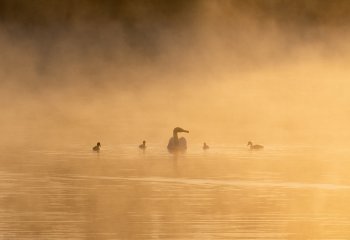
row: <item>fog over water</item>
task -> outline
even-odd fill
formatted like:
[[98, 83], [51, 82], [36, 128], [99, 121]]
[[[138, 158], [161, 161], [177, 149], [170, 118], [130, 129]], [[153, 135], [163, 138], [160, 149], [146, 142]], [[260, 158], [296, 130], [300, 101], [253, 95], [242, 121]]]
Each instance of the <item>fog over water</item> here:
[[143, 140], [166, 144], [173, 127], [180, 126], [190, 130], [188, 141], [195, 143], [206, 141], [220, 143], [244, 143], [249, 140], [266, 143], [322, 143], [347, 144], [349, 107], [348, 82], [350, 4], [346, 1], [286, 1], [282, 0], [268, 1], [105, 1], [8, 1], [0, 2], [0, 78], [2, 83], [0, 101], [2, 112], [0, 116], [1, 142], [16, 145], [56, 143], [65, 145], [71, 141], [85, 143], [105, 142], [112, 143], [134, 143]]
[[[190, 1], [142, 0], [105, 1], [85, 0], [0, 0], [0, 152], [0, 240], [139, 239], [265, 239], [303, 240], [308, 239], [348, 239], [350, 235], [349, 117], [350, 3], [346, 0], [194, 0]], [[187, 138], [187, 151], [169, 153], [166, 147], [175, 126], [179, 136]], [[171, 142], [174, 150], [186, 144], [175, 137]], [[203, 141], [211, 147], [203, 151]], [[92, 150], [96, 142], [101, 142], [101, 149], [97, 146]]]

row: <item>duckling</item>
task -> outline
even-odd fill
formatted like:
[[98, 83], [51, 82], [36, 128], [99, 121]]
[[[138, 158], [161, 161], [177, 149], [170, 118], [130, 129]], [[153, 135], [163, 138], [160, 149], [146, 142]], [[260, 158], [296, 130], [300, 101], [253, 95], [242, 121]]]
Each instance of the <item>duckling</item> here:
[[146, 142], [145, 139], [141, 145], [139, 145], [139, 148], [144, 150], [145, 148], [146, 150]]
[[262, 149], [265, 147], [261, 145], [255, 145], [257, 144], [254, 145], [250, 140], [247, 145], [248, 147], [249, 145], [251, 150], [257, 150]]
[[100, 150], [101, 145], [100, 142], [97, 142], [97, 145], [92, 148], [93, 150], [94, 151], [95, 151], [99, 152]]
[[209, 147], [206, 143], [205, 141], [203, 145], [203, 150], [205, 150], [209, 149]]

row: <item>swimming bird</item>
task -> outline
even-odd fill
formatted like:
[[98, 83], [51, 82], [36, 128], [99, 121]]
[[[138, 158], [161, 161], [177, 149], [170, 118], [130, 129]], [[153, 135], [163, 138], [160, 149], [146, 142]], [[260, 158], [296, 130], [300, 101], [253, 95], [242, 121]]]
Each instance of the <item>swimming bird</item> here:
[[92, 148], [93, 150], [94, 151], [98, 151], [96, 152], [100, 151], [101, 144], [99, 143], [101, 142], [97, 142], [97, 145]]
[[209, 147], [206, 143], [205, 141], [203, 145], [203, 150], [209, 149]]
[[247, 145], [248, 147], [249, 145], [251, 150], [257, 150], [262, 149], [265, 147], [261, 145], [253, 144], [250, 140]]
[[168, 147], [167, 145], [168, 150], [172, 152], [173, 151], [183, 151], [187, 149], [187, 142], [185, 138], [184, 137], [178, 138], [178, 133], [182, 132], [189, 133], [189, 131], [187, 130], [185, 130], [179, 127], [177, 127], [173, 129], [173, 138], [172, 136], [169, 140]]
[[141, 149], [146, 149], [146, 142], [145, 139], [141, 145], [139, 145], [140, 150]]

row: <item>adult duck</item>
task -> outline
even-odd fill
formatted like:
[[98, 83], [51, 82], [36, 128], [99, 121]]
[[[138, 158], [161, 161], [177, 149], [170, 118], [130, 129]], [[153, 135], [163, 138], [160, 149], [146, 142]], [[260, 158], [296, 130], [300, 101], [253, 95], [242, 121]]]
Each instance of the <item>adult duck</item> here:
[[167, 145], [168, 150], [172, 152], [179, 151], [185, 151], [187, 148], [187, 142], [185, 138], [183, 137], [179, 138], [178, 135], [178, 133], [184, 132], [185, 133], [189, 133], [189, 131], [181, 128], [179, 127], [177, 127], [173, 129], [173, 138], [172, 136], [169, 140], [168, 147]]

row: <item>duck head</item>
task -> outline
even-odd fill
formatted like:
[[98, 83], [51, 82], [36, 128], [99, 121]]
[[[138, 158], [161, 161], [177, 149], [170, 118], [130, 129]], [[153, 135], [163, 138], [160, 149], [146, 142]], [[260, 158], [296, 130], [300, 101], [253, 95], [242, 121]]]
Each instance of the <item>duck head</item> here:
[[174, 128], [173, 133], [177, 133], [182, 132], [189, 133], [189, 131], [179, 127], [175, 127], [177, 128]]

